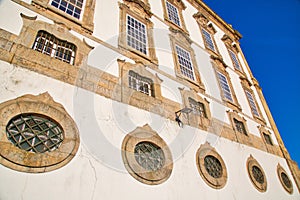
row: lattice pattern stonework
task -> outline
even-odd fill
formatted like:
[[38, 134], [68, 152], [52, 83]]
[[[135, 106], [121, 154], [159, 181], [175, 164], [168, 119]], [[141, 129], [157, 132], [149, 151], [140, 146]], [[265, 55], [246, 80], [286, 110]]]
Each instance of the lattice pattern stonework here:
[[138, 162], [140, 166], [141, 166], [145, 169], [151, 171], [155, 171], [160, 169], [163, 167], [165, 160], [164, 154], [160, 147], [152, 143], [148, 142], [141, 142], [136, 145], [134, 151], [136, 161]]
[[219, 178], [222, 177], [222, 170], [223, 172], [222, 166], [220, 162], [216, 157], [209, 155], [204, 158], [204, 162], [205, 168], [209, 175], [215, 178]]
[[54, 150], [59, 147], [63, 140], [63, 131], [61, 127], [54, 121], [45, 116], [41, 115], [33, 114], [21, 114], [11, 119], [6, 128], [7, 136], [10, 141], [16, 146], [24, 150], [37, 153], [49, 152]]

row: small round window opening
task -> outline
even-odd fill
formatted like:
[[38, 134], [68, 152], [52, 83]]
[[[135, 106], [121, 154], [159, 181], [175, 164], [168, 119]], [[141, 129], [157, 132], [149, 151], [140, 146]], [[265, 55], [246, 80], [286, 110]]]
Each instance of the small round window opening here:
[[256, 166], [253, 166], [252, 169], [252, 173], [254, 178], [258, 183], [263, 184], [264, 182], [264, 176], [260, 168]]
[[292, 186], [291, 182], [288, 177], [283, 171], [281, 174], [281, 177], [285, 186], [288, 188], [291, 188]]
[[31, 152], [38, 153], [50, 152], [58, 148], [63, 140], [63, 131], [59, 124], [53, 120], [46, 116], [42, 115], [28, 113], [26, 114], [21, 114], [16, 116], [10, 120], [6, 128], [7, 137], [13, 144], [21, 149]]
[[143, 127], [138, 127], [134, 130], [126, 135], [122, 143], [122, 158], [126, 169], [131, 176], [142, 183], [150, 185], [155, 185], [160, 184], [166, 181], [170, 177], [173, 167], [173, 161], [170, 149], [163, 139], [146, 123]]
[[222, 170], [223, 172], [222, 166], [220, 162], [216, 157], [209, 155], [204, 158], [204, 164], [205, 168], [209, 175], [215, 178], [219, 178], [222, 177]]
[[267, 181], [266, 176], [263, 169], [257, 161], [251, 154], [250, 156], [247, 160], [247, 169], [249, 177], [252, 183], [257, 190], [261, 192], [265, 192], [267, 189]]
[[287, 173], [282, 166], [278, 164], [277, 169], [277, 173], [279, 180], [281, 183], [283, 187], [288, 193], [292, 194], [293, 192], [293, 185], [288, 175], [287, 174]]
[[151, 171], [155, 171], [160, 169], [163, 167], [165, 160], [164, 154], [160, 147], [152, 143], [148, 142], [141, 142], [136, 145], [134, 151], [136, 161], [138, 162], [140, 166], [141, 166], [145, 169]]
[[69, 163], [74, 157], [78, 149], [80, 140], [78, 130], [75, 122], [60, 103], [54, 101], [52, 97], [46, 92], [36, 96], [34, 95], [28, 94], [0, 103], [0, 160], [0, 164], [11, 169], [23, 172], [32, 173], [42, 173], [54, 170], [62, 167]]
[[196, 162], [199, 173], [203, 180], [211, 187], [216, 189], [220, 189], [224, 187], [227, 181], [227, 171], [226, 166], [222, 158], [218, 153], [209, 143], [206, 143], [201, 145], [197, 151], [196, 156]]

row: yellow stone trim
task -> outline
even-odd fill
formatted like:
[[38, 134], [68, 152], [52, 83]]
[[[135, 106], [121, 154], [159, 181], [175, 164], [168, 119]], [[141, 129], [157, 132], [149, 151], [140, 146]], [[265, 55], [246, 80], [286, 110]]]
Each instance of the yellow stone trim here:
[[[122, 157], [125, 167], [128, 171], [132, 177], [141, 182], [147, 184], [151, 185], [155, 185], [160, 184], [166, 181], [170, 176], [172, 172], [173, 166], [173, 161], [171, 152], [168, 146], [160, 136], [147, 124], [142, 127], [138, 127], [134, 130], [126, 135], [122, 143]], [[149, 142], [154, 144], [158, 146], [163, 152], [165, 161], [163, 166], [160, 169], [153, 171], [148, 170], [144, 168], [136, 161], [134, 153], [135, 146], [141, 142]]]
[[[188, 29], [187, 31], [185, 23], [182, 13], [186, 8], [186, 7], [183, 2], [184, 1], [178, 0], [161, 0], [164, 14], [163, 14], [165, 22], [171, 27], [174, 29], [178, 29], [182, 31], [186, 34], [188, 34]], [[181, 26], [179, 26], [170, 20], [169, 20], [167, 8], [166, 3], [167, 1], [175, 7], [177, 8], [179, 16]]]
[[[250, 156], [247, 160], [247, 168], [248, 174], [252, 184], [253, 184], [258, 191], [262, 192], [266, 192], [267, 188], [267, 181], [265, 173], [263, 169], [257, 161], [251, 154]], [[264, 178], [263, 183], [259, 183], [255, 178], [252, 169], [254, 167], [258, 167], [261, 171], [262, 173]]]
[[[37, 96], [29, 95], [25, 95], [12, 100], [7, 101], [0, 104], [0, 155], [0, 163], [5, 166], [12, 169], [23, 172], [36, 173], [51, 171], [62, 167], [71, 161], [71, 160], [75, 155], [79, 146], [79, 133], [76, 124], [65, 110], [62, 105], [54, 101], [48, 93], [44, 93]], [[64, 139], [59, 148], [51, 152], [39, 153], [28, 152], [17, 147], [9, 141], [6, 135], [6, 127], [10, 119], [22, 113], [32, 113], [41, 114], [49, 117], [60, 124], [64, 132]]]
[[[217, 152], [210, 144], [206, 142], [205, 144], [200, 145], [199, 149], [197, 150], [196, 157], [196, 162], [198, 171], [203, 180], [211, 187], [216, 189], [220, 189], [224, 187], [227, 181], [227, 171], [226, 166], [222, 158]], [[222, 167], [222, 172], [221, 177], [217, 178], [212, 177], [207, 171], [205, 167], [204, 160], [206, 156], [212, 156], [218, 159]]]
[[[157, 65], [158, 64], [158, 60], [156, 56], [153, 35], [153, 24], [150, 20], [151, 15], [148, 14], [150, 13], [146, 13], [144, 8], [139, 4], [138, 4], [133, 1], [126, 1], [123, 3], [119, 3], [120, 12], [119, 29], [119, 47], [124, 50], [124, 55], [132, 59], [136, 62], [140, 62], [145, 64], [148, 63], [153, 63]], [[147, 35], [147, 55], [127, 45], [127, 31], [126, 23], [127, 25], [127, 20], [126, 16], [129, 15], [143, 23], [146, 27]]]

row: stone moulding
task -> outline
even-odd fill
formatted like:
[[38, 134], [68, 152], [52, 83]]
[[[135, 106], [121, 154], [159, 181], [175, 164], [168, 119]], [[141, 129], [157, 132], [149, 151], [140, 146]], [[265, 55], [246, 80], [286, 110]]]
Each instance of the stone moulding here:
[[[79, 135], [77, 127], [73, 120], [65, 110], [62, 105], [54, 101], [48, 93], [44, 93], [37, 96], [31, 95], [25, 95], [18, 98], [7, 101], [0, 104], [0, 157], [0, 163], [5, 166], [12, 169], [23, 172], [38, 173], [50, 171], [57, 169], [65, 165], [71, 161], [77, 152], [79, 145]], [[64, 132], [63, 137], [64, 138], [60, 146], [56, 149], [50, 152], [40, 153], [28, 152], [16, 146], [10, 141], [6, 135], [6, 127], [10, 120], [17, 115], [24, 114], [27, 113], [32, 113], [44, 115], [59, 123]]]

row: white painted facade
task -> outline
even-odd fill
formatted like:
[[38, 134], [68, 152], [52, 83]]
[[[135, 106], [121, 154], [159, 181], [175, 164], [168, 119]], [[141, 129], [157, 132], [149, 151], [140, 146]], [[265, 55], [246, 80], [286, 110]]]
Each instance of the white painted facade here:
[[[299, 199], [299, 192], [290, 170], [284, 158], [266, 152], [246, 145], [234, 142], [222, 137], [217, 133], [211, 133], [186, 125], [182, 129], [174, 121], [127, 104], [121, 103], [80, 88], [0, 60], [0, 103], [28, 94], [37, 95], [46, 92], [57, 102], [63, 105], [67, 112], [74, 120], [79, 131], [80, 139], [80, 145], [76, 155], [67, 165], [53, 171], [42, 173], [31, 173], [19, 172], [0, 165], [0, 200], [71, 199], [103, 199], [107, 200], [126, 199], [160, 200], [232, 199]], [[122, 142], [126, 134], [145, 124], [149, 125], [169, 145], [173, 158], [173, 168], [171, 176], [163, 183], [156, 185], [143, 184], [132, 177], [127, 171], [123, 163], [121, 151]], [[116, 77], [120, 76], [117, 59], [125, 60], [134, 63], [132, 59], [128, 58], [115, 50], [118, 46], [119, 22], [120, 12], [117, 0], [97, 0], [95, 9], [94, 24], [94, 31], [90, 39], [78, 33], [70, 31], [95, 48], [89, 54], [87, 63], [91, 67], [102, 70]], [[183, 15], [186, 27], [193, 42], [191, 46], [195, 52], [197, 65], [200, 76], [206, 90], [204, 94], [198, 94], [208, 100], [212, 117], [230, 125], [231, 123], [226, 111], [231, 110], [223, 103], [217, 78], [210, 60], [210, 55], [205, 48], [199, 27], [192, 15], [198, 11], [187, 2], [183, 1], [187, 8], [183, 11]], [[186, 88], [186, 85], [176, 81], [171, 45], [169, 37], [168, 25], [164, 23], [162, 1], [149, 0], [153, 14], [151, 20], [154, 25], [154, 41], [159, 65], [157, 70], [149, 69], [150, 73], [156, 74], [162, 80], [161, 87], [162, 96], [175, 102], [182, 104], [183, 99], [178, 88]], [[197, 169], [196, 156], [197, 149], [205, 142], [209, 142], [221, 156], [226, 165], [228, 177], [225, 187], [216, 190], [204, 182]], [[217, 31], [215, 38], [219, 51], [228, 67], [226, 68], [245, 119], [250, 133], [256, 136], [261, 137], [258, 127], [259, 123], [253, 119], [252, 114], [238, 75], [234, 70], [232, 63], [225, 46], [221, 39], [225, 33], [215, 25]], [[0, 28], [8, 32], [18, 35], [23, 25], [20, 13], [33, 17], [38, 15], [37, 19], [52, 24], [52, 20], [38, 14], [10, 0], [0, 1]], [[261, 165], [265, 173], [267, 181], [267, 192], [259, 192], [253, 185], [248, 175], [246, 164], [247, 160], [251, 154]], [[276, 168], [279, 163], [284, 168], [291, 180], [293, 187], [293, 194], [286, 193], [277, 176]], [[253, 87], [254, 94], [259, 107], [270, 131], [273, 143], [278, 145], [261, 101]], [[246, 65], [239, 54], [240, 61], [247, 77], [250, 77]], [[30, 0], [23, 3], [30, 4]]]

